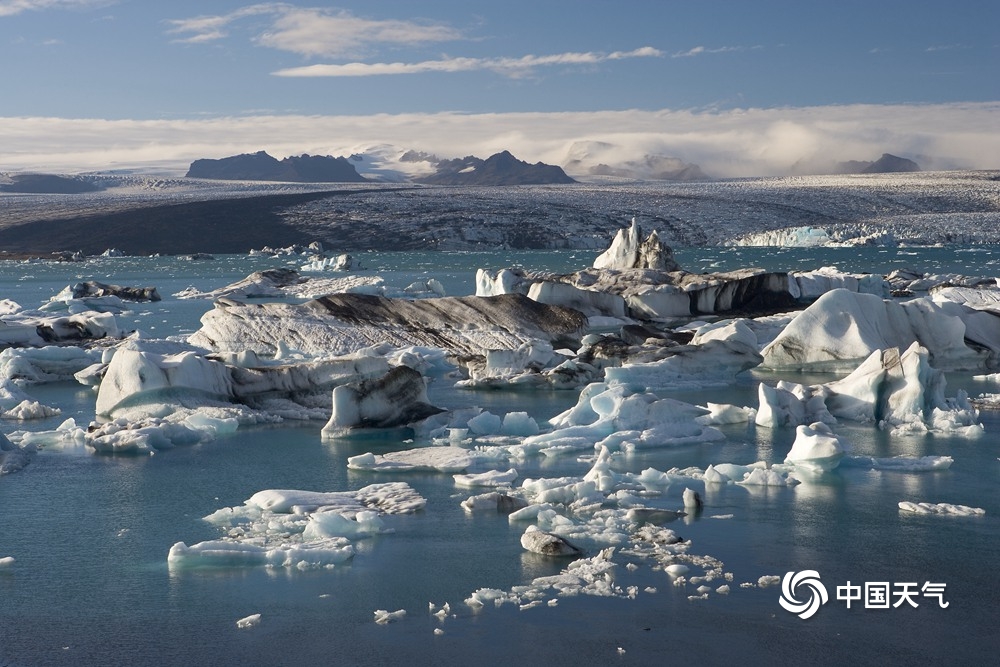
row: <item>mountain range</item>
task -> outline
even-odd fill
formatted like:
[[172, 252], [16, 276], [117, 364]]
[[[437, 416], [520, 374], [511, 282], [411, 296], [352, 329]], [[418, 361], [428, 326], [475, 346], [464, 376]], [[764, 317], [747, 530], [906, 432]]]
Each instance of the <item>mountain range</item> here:
[[310, 183], [317, 182], [363, 182], [367, 180], [359, 174], [347, 158], [341, 157], [303, 155], [287, 157], [280, 161], [263, 151], [251, 154], [244, 154], [218, 159], [197, 159], [191, 165], [185, 177], [224, 180], [244, 180]]
[[[251, 180], [312, 183], [363, 182], [370, 180], [357, 171], [356, 165], [364, 163], [364, 155], [353, 155], [349, 158], [307, 155], [287, 157], [280, 161], [263, 151], [250, 154], [244, 154], [218, 159], [198, 159], [191, 164], [185, 177], [221, 180]], [[399, 162], [434, 162], [432, 172], [408, 178], [413, 182], [437, 185], [466, 185], [489, 186], [555, 184], [576, 183], [560, 167], [539, 162], [532, 164], [519, 160], [508, 151], [502, 151], [484, 160], [473, 156], [450, 160], [441, 160], [431, 155], [410, 151], [399, 157]]]

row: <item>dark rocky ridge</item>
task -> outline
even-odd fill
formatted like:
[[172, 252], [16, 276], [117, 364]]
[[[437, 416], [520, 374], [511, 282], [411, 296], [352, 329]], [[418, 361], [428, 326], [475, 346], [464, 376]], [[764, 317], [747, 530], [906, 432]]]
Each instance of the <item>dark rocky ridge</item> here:
[[436, 174], [416, 179], [415, 182], [437, 185], [474, 185], [478, 186], [568, 184], [577, 182], [565, 173], [561, 167], [542, 163], [529, 164], [516, 158], [507, 150], [483, 160], [473, 156], [458, 159], [441, 161], [436, 166]]
[[834, 173], [847, 174], [904, 173], [921, 171], [920, 166], [915, 161], [885, 153], [875, 162], [865, 161], [850, 161], [837, 163]]
[[31, 194], [77, 194], [100, 191], [102, 188], [91, 182], [77, 178], [46, 174], [16, 174], [9, 176], [10, 183], [0, 182], [0, 192]]
[[185, 177], [224, 180], [252, 180], [307, 183], [364, 182], [368, 180], [359, 174], [353, 164], [344, 157], [302, 155], [287, 157], [280, 161], [263, 151], [251, 154], [244, 154], [218, 159], [196, 159], [191, 165]]
[[281, 213], [289, 208], [323, 198], [351, 195], [354, 191], [343, 191], [272, 195], [153, 206], [129, 210], [36, 221], [0, 229], [0, 248], [11, 254], [47, 254], [59, 250], [79, 250], [88, 255], [96, 255], [113, 246], [128, 255], [181, 254], [202, 251], [218, 253], [242, 253], [268, 245], [308, 244], [314, 240], [313, 236], [286, 221]]

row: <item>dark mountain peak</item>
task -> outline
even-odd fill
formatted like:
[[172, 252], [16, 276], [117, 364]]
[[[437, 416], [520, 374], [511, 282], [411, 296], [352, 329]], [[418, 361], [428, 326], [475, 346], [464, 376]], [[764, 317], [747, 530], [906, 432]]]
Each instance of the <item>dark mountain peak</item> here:
[[102, 189], [93, 183], [78, 177], [68, 177], [50, 174], [14, 174], [9, 177], [6, 182], [0, 182], [0, 192], [35, 194], [77, 194], [97, 191]]
[[888, 173], [917, 172], [921, 170], [918, 164], [914, 161], [887, 153], [883, 153], [881, 157], [864, 170], [863, 173]]
[[302, 155], [287, 157], [280, 161], [262, 150], [251, 154], [244, 154], [218, 159], [200, 159], [192, 162], [186, 177], [225, 180], [256, 180], [290, 182], [362, 182], [367, 180], [359, 174], [353, 165], [344, 157]]
[[561, 167], [540, 162], [532, 165], [520, 160], [508, 151], [504, 150], [491, 156], [485, 160], [472, 156], [456, 159], [439, 161], [436, 166], [436, 173], [416, 180], [422, 183], [441, 185], [478, 185], [482, 186], [505, 185], [558, 184], [574, 183], [575, 180], [566, 175]]

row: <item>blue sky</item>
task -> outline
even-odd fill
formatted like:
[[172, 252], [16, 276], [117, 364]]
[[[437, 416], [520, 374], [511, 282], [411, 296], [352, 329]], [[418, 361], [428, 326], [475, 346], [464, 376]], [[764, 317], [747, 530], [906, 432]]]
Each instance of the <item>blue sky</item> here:
[[[893, 117], [958, 135], [986, 128], [1000, 101], [1000, 2], [841, 1], [506, 0], [500, 4], [465, 0], [251, 3], [226, 1], [0, 0], [0, 168], [39, 167], [57, 151], [46, 143], [61, 133], [71, 154], [77, 145], [90, 157], [52, 167], [93, 167], [95, 148], [85, 142], [96, 133], [105, 142], [117, 142], [123, 152], [107, 154], [116, 164], [184, 160], [175, 143], [183, 128], [195, 139], [189, 151], [248, 149], [269, 141], [275, 151], [333, 150], [376, 140], [375, 120], [392, 131], [385, 140], [448, 150], [448, 136], [463, 136], [461, 128], [480, 139], [475, 148], [499, 147], [505, 136], [529, 150], [539, 132], [551, 135], [564, 115], [581, 138], [592, 139], [608, 122], [620, 123], [620, 134], [655, 133], [656, 118], [690, 123], [687, 133], [734, 132], [740, 116], [753, 115], [756, 133], [790, 123], [816, 135], [806, 150], [821, 150], [823, 121], [841, 122], [845, 109], [865, 109], [891, 136]], [[293, 137], [308, 136], [307, 118], [315, 131], [353, 133], [297, 147]], [[966, 146], [931, 146], [950, 159], [966, 159]], [[275, 140], [275, 118], [287, 118], [289, 140]], [[662, 136], [657, 151], [682, 153]], [[927, 136], [902, 148], [927, 148]], [[853, 113], [851, 122], [861, 123], [866, 112]], [[490, 141], [482, 139], [491, 126], [498, 127]], [[563, 132], [563, 150], [575, 139]], [[694, 161], [705, 152], [678, 156]], [[37, 133], [37, 155], [28, 140]], [[159, 161], [151, 144], [164, 147]], [[558, 147], [543, 148], [551, 160]], [[414, 126], [411, 139], [400, 126]], [[584, 119], [591, 118], [593, 130], [586, 131]]]

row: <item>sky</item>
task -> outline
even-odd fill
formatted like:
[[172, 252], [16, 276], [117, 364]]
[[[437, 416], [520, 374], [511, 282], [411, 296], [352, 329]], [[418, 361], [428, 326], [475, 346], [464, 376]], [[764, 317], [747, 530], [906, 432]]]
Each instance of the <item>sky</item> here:
[[0, 0], [0, 171], [33, 170], [71, 172], [115, 168], [184, 169], [192, 159], [266, 150], [277, 157], [295, 154], [344, 154], [380, 144], [429, 152], [447, 158], [509, 149], [524, 160], [562, 163], [599, 145], [603, 159], [623, 161], [653, 154], [680, 158], [720, 177], [778, 174], [797, 162], [824, 159], [875, 159], [884, 152], [919, 158], [937, 167], [1000, 168], [1000, 3], [981, 0], [926, 1], [697, 0], [508, 0], [488, 3], [469, 0], [249, 2], [213, 0]]

